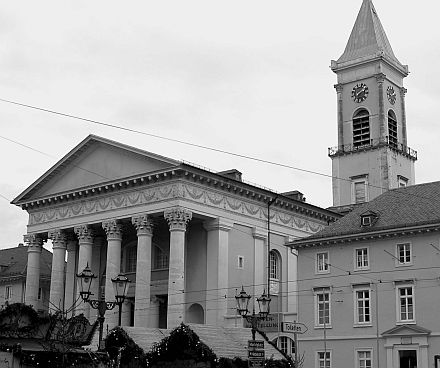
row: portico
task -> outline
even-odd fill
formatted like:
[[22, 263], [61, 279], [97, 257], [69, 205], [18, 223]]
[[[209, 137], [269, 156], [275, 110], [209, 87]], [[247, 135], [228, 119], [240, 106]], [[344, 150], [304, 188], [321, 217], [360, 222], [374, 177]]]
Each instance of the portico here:
[[[82, 302], [73, 277], [88, 265], [98, 278], [93, 291], [95, 299], [114, 300], [111, 279], [123, 272], [132, 282], [123, 309], [122, 324], [146, 327], [172, 327], [187, 321], [217, 325], [236, 324], [234, 291], [242, 285], [250, 285], [259, 290], [262, 281], [267, 280], [267, 204], [276, 193], [243, 182], [236, 172], [215, 173], [102, 138], [90, 135], [12, 202], [29, 212], [28, 233], [25, 238], [28, 245], [28, 275], [26, 287], [26, 303], [33, 304], [38, 292], [39, 254], [45, 240], [51, 239], [53, 248], [52, 281], [50, 291], [50, 312], [75, 305], [73, 313], [84, 313], [87, 318], [95, 319], [95, 312]], [[335, 219], [336, 214], [287, 195], [279, 195], [270, 210], [271, 252], [276, 250], [279, 261], [279, 291], [275, 296], [279, 312], [295, 313], [294, 279], [286, 282], [288, 275], [296, 275], [296, 259], [284, 245], [286, 237], [301, 237], [316, 232]], [[106, 322], [111, 329], [117, 322], [117, 309], [106, 313]]]

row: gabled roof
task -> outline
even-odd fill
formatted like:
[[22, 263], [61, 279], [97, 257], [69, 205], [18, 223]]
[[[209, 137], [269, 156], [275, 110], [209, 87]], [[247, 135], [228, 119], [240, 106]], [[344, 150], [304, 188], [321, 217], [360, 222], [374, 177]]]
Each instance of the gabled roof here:
[[425, 328], [415, 325], [408, 325], [406, 324], [402, 325], [396, 326], [382, 333], [382, 336], [403, 336], [424, 335], [428, 335], [432, 332], [431, 331]]
[[[0, 249], [0, 264], [1, 268], [0, 273], [0, 280], [18, 276], [26, 276], [27, 270], [27, 257], [28, 246], [19, 246], [17, 247], [4, 249]], [[43, 248], [40, 260], [40, 277], [50, 278], [51, 274], [52, 254], [51, 252], [44, 248]]]
[[338, 66], [352, 62], [358, 61], [362, 62], [369, 59], [373, 59], [379, 57], [384, 57], [390, 61], [401, 70], [405, 70], [405, 68], [398, 60], [394, 54], [393, 50], [384, 30], [377, 13], [371, 0], [363, 0], [363, 2], [350, 36], [344, 52], [336, 62]]
[[[337, 241], [343, 238], [356, 237], [370, 235], [380, 233], [384, 234], [388, 232], [391, 233], [397, 231], [411, 231], [411, 229], [435, 226], [440, 227], [440, 181], [438, 181], [390, 190], [361, 206], [356, 208], [351, 212], [314, 235], [290, 243], [291, 246], [298, 247], [317, 244], [324, 241], [332, 240]], [[360, 216], [369, 211], [373, 212], [377, 214], [377, 220], [372, 226], [366, 227], [362, 227], [360, 221]]]
[[169, 167], [178, 165], [181, 162], [146, 151], [105, 138], [94, 135], [89, 135], [69, 152], [38, 179], [12, 201], [12, 204], [19, 204], [28, 200], [37, 193], [55, 177], [60, 177], [67, 167], [76, 169], [80, 172], [87, 174], [92, 178], [90, 184], [100, 182], [108, 182], [115, 179], [116, 177], [108, 175], [105, 171], [99, 172], [88, 167], [88, 165], [77, 164], [78, 160], [87, 155], [86, 151], [90, 151], [94, 149], [98, 146], [102, 146], [113, 147], [122, 151], [131, 153], [141, 160], [141, 159], [159, 162], [164, 166]]

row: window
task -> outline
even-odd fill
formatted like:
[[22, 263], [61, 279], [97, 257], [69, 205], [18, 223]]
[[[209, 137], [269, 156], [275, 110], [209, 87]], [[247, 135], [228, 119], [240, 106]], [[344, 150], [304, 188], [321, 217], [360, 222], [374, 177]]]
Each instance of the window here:
[[368, 248], [364, 247], [366, 248], [361, 248], [355, 249], [355, 269], [358, 270], [369, 269], [369, 257]]
[[270, 278], [273, 279], [279, 279], [278, 266], [278, 257], [276, 253], [274, 251], [270, 251]]
[[355, 290], [355, 325], [371, 325], [371, 294], [370, 290]]
[[269, 267], [270, 289], [270, 294], [278, 295], [279, 291], [280, 271], [280, 257], [277, 251], [270, 251], [269, 254]]
[[154, 248], [155, 254], [154, 261], [154, 265], [155, 269], [165, 269], [169, 267], [169, 258], [168, 254], [163, 251], [160, 247], [156, 246]]
[[403, 244], [397, 244], [396, 255], [396, 260], [398, 265], [408, 265], [412, 264], [411, 245], [410, 243], [405, 243]]
[[388, 113], [388, 141], [389, 145], [393, 147], [397, 147], [398, 140], [397, 137], [397, 121], [395, 113], [391, 110]]
[[38, 300], [42, 300], [44, 296], [43, 289], [40, 287], [38, 290]]
[[358, 350], [357, 353], [357, 363], [356, 368], [372, 368], [372, 350]]
[[317, 253], [316, 258], [316, 273], [326, 273], [330, 272], [329, 267], [329, 256], [328, 252], [320, 252], [322, 253]]
[[354, 115], [353, 120], [353, 148], [361, 147], [366, 145], [370, 145], [370, 135], [369, 118], [369, 114], [367, 110], [361, 109]]
[[6, 286], [5, 289], [5, 297], [4, 295], [5, 301], [11, 299], [12, 297], [12, 286]]
[[331, 327], [330, 324], [331, 320], [330, 319], [331, 312], [330, 310], [331, 306], [330, 301], [330, 288], [320, 288], [315, 290], [315, 327]]
[[244, 267], [244, 257], [242, 256], [238, 256], [237, 261], [237, 268], [239, 269], [243, 269]]
[[398, 186], [399, 188], [404, 187], [406, 187], [408, 184], [408, 179], [400, 175], [398, 175]]
[[397, 322], [415, 322], [414, 305], [414, 289], [412, 285], [409, 286], [401, 286], [397, 287], [397, 309], [398, 307], [397, 316]]
[[331, 368], [331, 356], [330, 351], [321, 351], [317, 352], [317, 362], [316, 367], [319, 368]]
[[355, 204], [364, 203], [368, 201], [368, 193], [367, 189], [368, 187], [367, 175], [361, 175], [363, 176], [359, 176], [353, 177], [351, 178], [352, 182], [352, 202]]
[[126, 272], [136, 272], [137, 252], [137, 247], [133, 246], [127, 248], [126, 255]]
[[294, 341], [290, 338], [286, 336], [281, 336], [273, 341], [276, 343], [280, 350], [289, 355], [294, 355], [295, 353], [295, 345]]

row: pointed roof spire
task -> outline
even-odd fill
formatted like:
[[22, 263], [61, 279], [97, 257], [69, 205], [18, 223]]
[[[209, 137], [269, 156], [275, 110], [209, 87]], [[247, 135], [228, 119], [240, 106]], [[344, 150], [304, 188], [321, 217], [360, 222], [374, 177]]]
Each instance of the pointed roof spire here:
[[399, 69], [407, 72], [407, 70], [398, 60], [394, 54], [393, 50], [384, 30], [377, 13], [371, 0], [363, 0], [363, 2], [352, 31], [344, 52], [336, 62], [336, 65], [332, 65], [332, 69], [347, 65], [347, 66], [355, 63], [379, 57], [383, 57], [387, 59], [395, 65]]

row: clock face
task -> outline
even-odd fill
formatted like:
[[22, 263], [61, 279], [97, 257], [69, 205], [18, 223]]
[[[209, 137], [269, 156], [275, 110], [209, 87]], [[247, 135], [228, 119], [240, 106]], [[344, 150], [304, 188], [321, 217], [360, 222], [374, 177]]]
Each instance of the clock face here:
[[392, 86], [388, 86], [387, 89], [387, 97], [390, 103], [393, 104], [396, 102], [396, 97], [397, 99], [396, 93], [393, 87]]
[[367, 99], [369, 91], [367, 85], [363, 83], [359, 83], [355, 85], [352, 90], [352, 97], [354, 101], [358, 103], [362, 102]]

